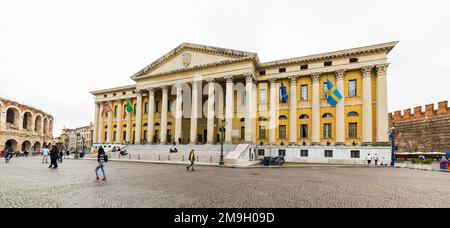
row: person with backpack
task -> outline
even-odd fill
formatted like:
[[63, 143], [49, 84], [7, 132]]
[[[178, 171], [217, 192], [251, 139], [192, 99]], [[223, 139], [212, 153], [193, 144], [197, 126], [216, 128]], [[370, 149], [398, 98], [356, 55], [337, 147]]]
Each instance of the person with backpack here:
[[190, 165], [185, 168], [189, 171], [190, 168], [192, 168], [192, 171], [196, 171], [194, 169], [195, 157], [195, 153], [194, 149], [192, 149], [189, 155], [189, 160], [191, 163]]
[[103, 147], [100, 146], [99, 151], [98, 149], [98, 154], [97, 158], [98, 160], [98, 164], [95, 170], [96, 176], [96, 180], [100, 180], [98, 172], [100, 168], [101, 169], [103, 176], [103, 181], [106, 181], [106, 175], [105, 168], [106, 164], [108, 161], [108, 157], [105, 152], [103, 148]]

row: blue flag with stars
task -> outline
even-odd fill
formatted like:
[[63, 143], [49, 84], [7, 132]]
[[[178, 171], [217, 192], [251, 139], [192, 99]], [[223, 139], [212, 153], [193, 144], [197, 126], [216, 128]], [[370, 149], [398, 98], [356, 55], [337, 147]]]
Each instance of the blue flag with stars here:
[[288, 97], [287, 90], [284, 84], [285, 83], [281, 83], [280, 94], [280, 102], [286, 104], [288, 101]]
[[327, 100], [329, 104], [333, 107], [334, 107], [341, 101], [343, 97], [342, 95], [332, 83], [331, 81], [327, 80], [328, 93]]

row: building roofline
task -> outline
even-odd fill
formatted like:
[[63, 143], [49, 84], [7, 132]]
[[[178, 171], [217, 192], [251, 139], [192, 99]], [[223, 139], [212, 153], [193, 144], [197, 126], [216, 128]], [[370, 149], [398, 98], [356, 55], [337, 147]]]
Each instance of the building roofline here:
[[137, 85], [138, 84], [132, 84], [134, 85], [130, 85], [118, 87], [106, 89], [94, 91], [89, 92], [93, 95], [97, 95], [106, 93], [111, 92], [119, 91], [124, 90], [135, 89]]
[[52, 119], [54, 119], [54, 117], [50, 114], [46, 112], [39, 108], [34, 107], [30, 105], [13, 99], [0, 96], [0, 101], [9, 101], [20, 105], [25, 106], [29, 109], [32, 109], [43, 114], [44, 114]]
[[366, 53], [369, 53], [385, 51], [388, 53], [399, 43], [399, 41], [391, 42], [373, 45], [336, 51], [310, 55], [301, 57], [293, 58], [286, 59], [268, 62], [262, 63], [259, 65], [260, 69], [265, 69], [274, 67], [278, 66], [282, 66], [295, 64], [302, 63], [306, 63], [314, 61], [330, 59], [338, 57], [347, 56], [358, 55]]

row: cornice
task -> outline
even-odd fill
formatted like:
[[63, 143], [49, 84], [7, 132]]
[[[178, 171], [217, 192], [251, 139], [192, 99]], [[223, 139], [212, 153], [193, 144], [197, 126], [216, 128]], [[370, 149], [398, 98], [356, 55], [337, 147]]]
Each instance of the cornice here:
[[93, 95], [100, 95], [105, 93], [121, 91], [126, 90], [136, 89], [137, 85], [135, 83], [134, 85], [130, 85], [126, 86], [118, 87], [107, 89], [95, 91], [89, 92]]
[[362, 47], [343, 50], [331, 52], [320, 54], [311, 55], [302, 57], [282, 60], [270, 62], [262, 63], [259, 65], [259, 69], [263, 70], [271, 68], [291, 65], [304, 64], [316, 61], [330, 60], [335, 58], [356, 56], [366, 54], [372, 53], [383, 52], [389, 53], [398, 43], [398, 41], [394, 41], [396, 42], [392, 42], [374, 45]]

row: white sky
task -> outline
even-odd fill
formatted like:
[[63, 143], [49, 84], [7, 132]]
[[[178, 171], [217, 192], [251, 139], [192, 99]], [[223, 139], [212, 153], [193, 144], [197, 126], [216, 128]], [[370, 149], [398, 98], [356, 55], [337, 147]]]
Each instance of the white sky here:
[[55, 135], [59, 135], [61, 128], [65, 126], [72, 128], [86, 125], [93, 121], [94, 103], [89, 91], [132, 84], [130, 76], [183, 42], [189, 42], [255, 52], [263, 62], [399, 40], [400, 44], [390, 53], [389, 86], [389, 112], [449, 99], [450, 67], [448, 55], [450, 51], [450, 0], [415, 1], [383, 0], [317, 0], [311, 1], [289, 0], [166, 0], [162, 1], [112, 0], [79, 1], [43, 0], [0, 0], [0, 96], [6, 96], [40, 108], [55, 116]]

